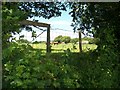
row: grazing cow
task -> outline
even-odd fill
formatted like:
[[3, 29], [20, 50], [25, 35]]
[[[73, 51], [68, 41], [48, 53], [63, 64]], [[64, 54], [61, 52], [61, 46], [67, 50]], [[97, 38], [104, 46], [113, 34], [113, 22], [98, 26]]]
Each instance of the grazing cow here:
[[[50, 42], [50, 44], [57, 45], [61, 43], [58, 42]], [[46, 44], [47, 46], [47, 43]]]
[[53, 42], [54, 45], [58, 45], [60, 43], [56, 42]]

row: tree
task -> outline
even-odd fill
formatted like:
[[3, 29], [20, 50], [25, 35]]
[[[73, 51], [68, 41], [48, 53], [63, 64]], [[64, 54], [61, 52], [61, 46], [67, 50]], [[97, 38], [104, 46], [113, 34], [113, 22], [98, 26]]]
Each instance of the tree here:
[[76, 44], [77, 43], [79, 39], [77, 38], [73, 38], [73, 40], [72, 38], [70, 42], [74, 44]]
[[81, 39], [89, 42], [89, 44], [94, 44], [98, 45], [99, 39], [97, 38], [85, 37]]
[[21, 14], [24, 12], [17, 10], [18, 4], [14, 3], [11, 3], [11, 6], [13, 7], [9, 7], [8, 3], [1, 3], [3, 4], [2, 9], [2, 37], [3, 45], [2, 43], [3, 48], [7, 46], [9, 42], [9, 38], [12, 37], [12, 34], [15, 34], [20, 32], [20, 28], [19, 30], [20, 26], [16, 23], [21, 20], [23, 20], [20, 18], [24, 18], [25, 19], [24, 15], [25, 16], [26, 15]]
[[69, 43], [70, 43], [71, 39], [69, 36], [63, 36], [62, 41], [62, 42]]
[[54, 40], [54, 42], [62, 42], [62, 37], [64, 36], [61, 35], [57, 36]]
[[[74, 28], [74, 30], [78, 30], [76, 29], [80, 28], [81, 32], [88, 31], [88, 33], [92, 33], [94, 37], [99, 39], [99, 42], [96, 44], [98, 45], [96, 51], [95, 49], [96, 53], [100, 59], [99, 64], [101, 64], [104, 69], [109, 69], [110, 71], [114, 71], [111, 73], [119, 73], [118, 69], [114, 69], [116, 68], [120, 68], [120, 51], [119, 53], [120, 45], [120, 26], [119, 28], [120, 20], [120, 3], [89, 3], [77, 2], [73, 2], [75, 3], [70, 3], [70, 6], [71, 10], [70, 14], [73, 18], [73, 22], [72, 25]], [[114, 82], [116, 82], [116, 87], [119, 87], [119, 80], [117, 80], [118, 76], [117, 76], [113, 79], [114, 78], [109, 78], [111, 79], [110, 82], [109, 87], [114, 87], [113, 81]], [[109, 82], [106, 80], [101, 80], [102, 83]], [[108, 66], [106, 68], [105, 66], [107, 61], [109, 62]], [[112, 64], [114, 64], [113, 66], [112, 68]], [[100, 76], [103, 77], [104, 79], [104, 76]], [[106, 71], [102, 72], [105, 73], [105, 72]], [[105, 65], [102, 65], [103, 64]], [[117, 66], [114, 66], [115, 65]], [[100, 69], [100, 66], [99, 67]], [[107, 84], [106, 85], [107, 87]]]
[[[70, 3], [70, 7], [72, 10], [70, 13], [73, 18], [73, 22], [72, 25], [74, 28], [75, 31], [78, 27], [83, 33], [86, 29], [90, 34], [91, 32], [94, 36], [95, 37], [100, 39], [100, 43], [98, 46], [98, 49], [100, 44], [100, 47], [101, 47], [106, 44], [107, 46], [109, 41], [110, 41], [112, 45], [113, 44], [112, 41], [113, 38], [113, 43], [115, 39], [116, 38], [118, 42], [116, 43], [114, 43], [119, 49], [120, 47], [118, 34], [119, 36], [120, 34], [118, 22], [119, 23], [120, 16], [119, 13], [120, 8], [119, 3], [85, 3], [77, 2], [73, 3]], [[112, 36], [112, 38], [108, 38], [110, 36]]]
[[68, 36], [64, 36], [60, 35], [58, 36], [53, 40], [56, 42], [62, 42], [69, 43], [71, 40], [72, 39]]

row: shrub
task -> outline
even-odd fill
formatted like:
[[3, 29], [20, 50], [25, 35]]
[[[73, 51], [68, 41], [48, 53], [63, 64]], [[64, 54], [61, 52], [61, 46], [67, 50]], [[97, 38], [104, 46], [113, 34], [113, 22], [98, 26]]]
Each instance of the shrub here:
[[[76, 70], [74, 66], [69, 66], [71, 65], [67, 64], [65, 59], [62, 60], [58, 62], [59, 61], [54, 61], [50, 59], [48, 59], [49, 57], [43, 60], [40, 53], [33, 51], [31, 53], [32, 48], [30, 46], [22, 45], [14, 44], [14, 46], [16, 45], [16, 47], [13, 47], [12, 45], [6, 50], [3, 51], [3, 61], [6, 60], [3, 65], [4, 68], [2, 69], [4, 70], [3, 77], [3, 84], [4, 82], [3, 88], [43, 88], [54, 87], [59, 88], [57, 87], [71, 88], [80, 87], [80, 84], [78, 83], [80, 76], [78, 72]], [[10, 50], [9, 51], [9, 52], [6, 51]], [[9, 55], [6, 55], [7, 54]]]
[[90, 40], [89, 39], [89, 44], [96, 44], [97, 45], [99, 41], [99, 39], [98, 38], [94, 38]]

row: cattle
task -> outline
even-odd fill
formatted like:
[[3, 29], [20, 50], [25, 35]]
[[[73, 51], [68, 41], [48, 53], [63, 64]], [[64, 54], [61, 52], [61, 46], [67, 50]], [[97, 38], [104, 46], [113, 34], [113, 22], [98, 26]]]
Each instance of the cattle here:
[[[58, 42], [50, 42], [51, 45], [57, 45], [61, 43]], [[47, 43], [46, 44], [47, 46]]]
[[60, 43], [56, 42], [52, 42], [53, 45], [58, 45]]
[[60, 42], [53, 42], [50, 44], [56, 45], [60, 44]]

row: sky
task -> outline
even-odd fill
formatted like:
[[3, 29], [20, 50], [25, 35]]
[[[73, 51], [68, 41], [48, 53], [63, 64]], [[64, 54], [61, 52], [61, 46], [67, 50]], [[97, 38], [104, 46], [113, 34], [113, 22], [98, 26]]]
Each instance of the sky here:
[[[69, 14], [69, 10], [66, 11], [62, 11], [62, 15], [58, 17], [53, 17], [50, 19], [45, 19], [41, 17], [35, 17], [27, 19], [32, 21], [33, 19], [38, 20], [40, 20], [37, 22], [41, 22], [46, 23], [51, 25], [50, 34], [50, 39], [51, 41], [55, 39], [54, 38], [60, 35], [65, 36], [70, 36], [72, 38], [78, 38], [78, 33], [74, 33], [73, 28], [72, 26], [71, 28], [72, 18]], [[24, 38], [30, 41], [32, 41], [31, 34], [31, 32], [26, 32], [28, 31], [23, 30], [20, 35], [23, 35], [24, 33], [25, 37]], [[44, 32], [44, 33], [34, 40], [37, 41], [46, 41], [47, 37], [47, 31]], [[34, 27], [32, 27], [34, 31], [35, 30], [37, 33], [37, 35], [41, 33], [42, 31]], [[17, 38], [20, 36], [16, 35]], [[45, 27], [44, 29], [46, 29]], [[82, 36], [83, 38], [83, 35]]]

